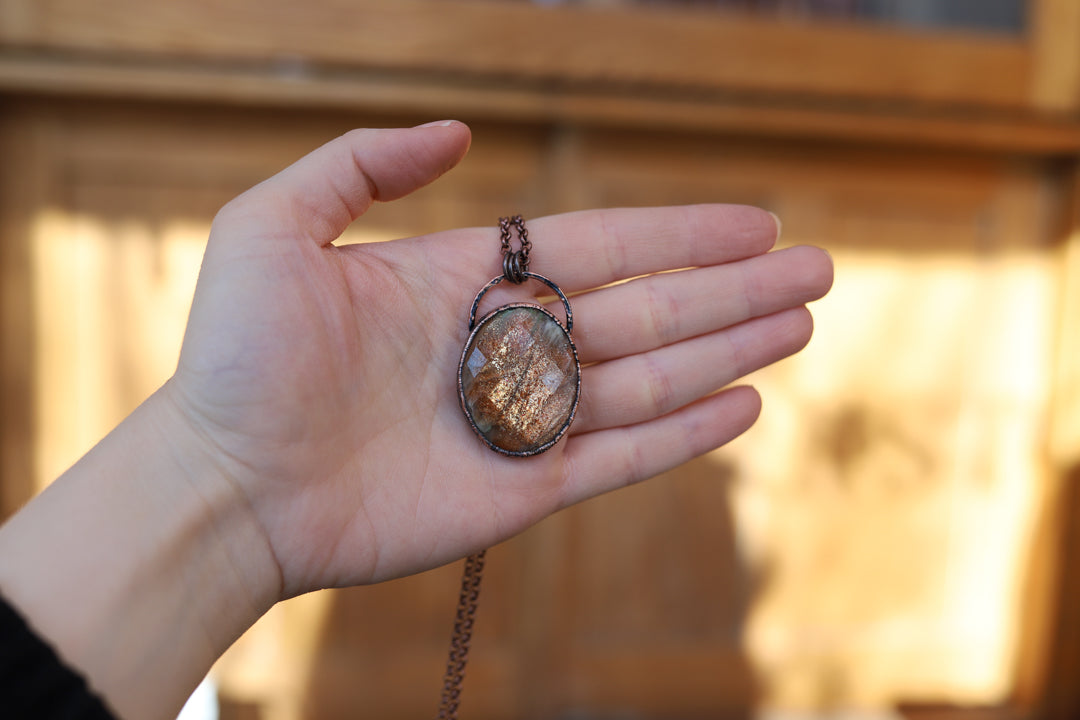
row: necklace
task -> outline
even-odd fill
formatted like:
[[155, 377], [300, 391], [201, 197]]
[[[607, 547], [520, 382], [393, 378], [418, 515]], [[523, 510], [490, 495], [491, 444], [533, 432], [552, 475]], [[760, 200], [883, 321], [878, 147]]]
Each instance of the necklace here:
[[[483, 442], [495, 452], [514, 457], [528, 457], [542, 453], [557, 443], [572, 423], [580, 394], [580, 364], [572, 338], [573, 318], [569, 301], [555, 282], [528, 270], [531, 243], [521, 214], [498, 219], [503, 257], [503, 274], [492, 279], [476, 295], [469, 314], [469, 336], [463, 349], [457, 379], [460, 401], [467, 421]], [[471, 638], [486, 550], [466, 557], [438, 716], [439, 720], [456, 720]], [[500, 306], [476, 321], [477, 308], [486, 293], [504, 280], [516, 285], [531, 279], [543, 283], [557, 295], [565, 310], [565, 328], [549, 310], [536, 304], [517, 302]], [[513, 250], [511, 228], [517, 234], [519, 249]]]
[[[573, 318], [569, 301], [554, 282], [528, 270], [531, 246], [522, 216], [517, 215], [499, 220], [503, 256], [503, 274], [492, 279], [477, 294], [469, 315], [469, 337], [465, 344], [458, 369], [459, 398], [468, 422], [488, 447], [502, 454], [521, 457], [536, 455], [550, 448], [563, 436], [573, 420], [580, 392], [580, 365], [572, 338]], [[480, 301], [489, 290], [504, 281], [519, 285], [528, 279], [540, 281], [558, 296], [565, 310], [565, 328], [547, 308], [531, 303], [511, 303], [492, 310], [478, 322], [475, 318]], [[516, 231], [520, 244], [520, 250], [512, 250], [511, 227]]]

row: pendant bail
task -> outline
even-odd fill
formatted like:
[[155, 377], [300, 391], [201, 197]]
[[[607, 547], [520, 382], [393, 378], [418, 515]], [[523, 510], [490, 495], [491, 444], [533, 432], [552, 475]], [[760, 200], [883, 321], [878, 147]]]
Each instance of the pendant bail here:
[[[504, 257], [503, 262], [503, 276], [513, 284], [521, 284], [528, 277], [529, 255], [531, 244], [528, 238], [528, 233], [522, 216], [518, 214], [510, 217], [499, 217], [500, 240]], [[516, 251], [512, 250], [511, 238], [511, 226], [516, 233], [521, 247]]]
[[504, 255], [503, 266], [503, 276], [510, 282], [514, 284], [521, 284], [528, 278], [528, 256], [524, 255], [522, 251], [516, 251]]

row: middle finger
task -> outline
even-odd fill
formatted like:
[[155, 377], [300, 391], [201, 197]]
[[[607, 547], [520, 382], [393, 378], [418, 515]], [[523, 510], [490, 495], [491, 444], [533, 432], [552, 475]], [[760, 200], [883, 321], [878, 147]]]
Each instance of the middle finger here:
[[832, 263], [825, 251], [812, 247], [795, 247], [728, 264], [653, 275], [571, 298], [575, 320], [574, 338], [582, 363], [593, 363], [651, 350], [810, 302], [823, 296], [831, 285]]

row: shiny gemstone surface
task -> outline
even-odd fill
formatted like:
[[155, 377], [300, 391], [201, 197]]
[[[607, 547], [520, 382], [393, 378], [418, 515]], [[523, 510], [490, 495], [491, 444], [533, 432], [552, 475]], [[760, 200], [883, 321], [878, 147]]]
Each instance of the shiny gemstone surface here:
[[568, 334], [554, 316], [537, 306], [527, 305], [512, 305], [497, 309], [480, 321], [465, 347], [459, 368], [462, 406], [477, 431], [495, 449], [512, 454], [527, 455], [542, 451], [558, 439], [565, 430], [576, 408], [580, 383], [580, 370], [574, 346]]

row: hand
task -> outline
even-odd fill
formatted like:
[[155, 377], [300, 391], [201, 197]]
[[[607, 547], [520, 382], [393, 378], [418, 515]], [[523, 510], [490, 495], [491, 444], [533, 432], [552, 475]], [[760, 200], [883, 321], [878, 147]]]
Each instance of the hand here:
[[427, 183], [457, 163], [470, 143], [467, 127], [454, 123], [414, 129], [357, 131], [331, 142], [224, 207], [214, 223], [171, 396], [205, 441], [208, 455], [249, 504], [281, 574], [283, 598], [321, 587], [368, 583], [431, 568], [508, 538], [562, 507], [661, 472], [733, 439], [755, 422], [760, 398], [748, 387], [711, 394], [747, 373], [799, 350], [810, 338], [812, 321], [802, 304], [824, 295], [831, 282], [831, 262], [823, 251], [802, 247], [766, 255], [779, 231], [773, 215], [749, 207], [719, 206], [597, 211], [528, 220], [535, 270], [573, 294], [649, 273], [692, 267], [574, 296], [574, 337], [583, 366], [580, 411], [566, 438], [542, 455], [526, 459], [502, 457], [483, 446], [465, 421], [457, 398], [456, 371], [467, 329], [467, 313], [477, 291], [502, 269], [497, 227], [491, 226], [384, 243], [338, 246], [331, 243], [376, 200], [394, 200]]
[[[473, 434], [458, 405], [455, 375], [474, 295], [501, 267], [497, 229], [492, 226], [377, 244], [336, 246], [331, 243], [376, 200], [394, 200], [433, 180], [461, 160], [470, 141], [467, 127], [453, 122], [410, 129], [357, 131], [331, 142], [225, 206], [213, 225], [176, 374], [72, 468], [0, 528], [0, 590], [123, 717], [171, 718], [217, 657], [274, 602], [315, 588], [372, 582], [430, 568], [501, 541], [562, 507], [661, 472], [733, 439], [755, 422], [760, 406], [756, 391], [742, 386], [716, 392], [747, 373], [799, 350], [810, 339], [811, 319], [803, 304], [824, 295], [831, 283], [832, 263], [823, 251], [799, 247], [768, 254], [779, 231], [773, 215], [748, 207], [721, 206], [595, 211], [528, 220], [535, 270], [574, 295], [574, 336], [583, 365], [579, 414], [567, 437], [542, 455], [520, 460], [493, 453]], [[485, 300], [493, 308], [507, 291], [501, 286]]]

